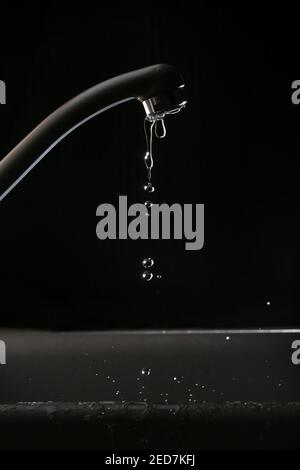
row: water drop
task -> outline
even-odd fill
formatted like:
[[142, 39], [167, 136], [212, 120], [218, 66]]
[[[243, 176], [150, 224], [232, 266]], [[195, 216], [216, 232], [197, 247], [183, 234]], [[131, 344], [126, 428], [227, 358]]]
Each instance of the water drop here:
[[152, 280], [153, 279], [153, 275], [150, 271], [146, 271], [142, 274], [142, 278], [146, 281], [148, 282]]
[[155, 121], [155, 134], [157, 138], [161, 139], [165, 137], [166, 135], [166, 130], [165, 126], [164, 121], [163, 119], [159, 119]]
[[154, 262], [152, 258], [145, 258], [142, 262], [142, 263], [145, 268], [149, 268], [153, 266], [154, 264]]
[[145, 376], [149, 376], [151, 372], [151, 369], [149, 368], [143, 368], [141, 371], [141, 375]]
[[153, 185], [149, 182], [145, 185], [144, 186], [144, 191], [148, 193], [153, 193], [155, 189]]
[[152, 207], [153, 203], [150, 201], [145, 201], [144, 206], [145, 204], [145, 206], [148, 210]]

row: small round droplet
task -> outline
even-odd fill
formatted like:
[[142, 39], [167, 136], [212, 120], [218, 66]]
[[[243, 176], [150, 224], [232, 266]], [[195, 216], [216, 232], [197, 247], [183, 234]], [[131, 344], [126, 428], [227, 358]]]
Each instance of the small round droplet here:
[[149, 368], [143, 368], [141, 371], [141, 375], [145, 376], [149, 376], [151, 372], [151, 369]]
[[148, 193], [153, 193], [155, 189], [153, 185], [149, 182], [145, 185], [144, 186], [144, 191]]
[[142, 261], [142, 265], [146, 268], [149, 268], [153, 266], [154, 264], [154, 262], [152, 258], [146, 258]]
[[160, 274], [159, 273], [156, 277], [157, 281], [158, 280], [162, 279], [162, 275]]
[[148, 210], [152, 207], [153, 203], [150, 201], [145, 201], [144, 206], [145, 204], [145, 206]]
[[146, 271], [142, 274], [142, 278], [146, 281], [148, 282], [152, 280], [153, 279], [153, 275], [150, 271]]

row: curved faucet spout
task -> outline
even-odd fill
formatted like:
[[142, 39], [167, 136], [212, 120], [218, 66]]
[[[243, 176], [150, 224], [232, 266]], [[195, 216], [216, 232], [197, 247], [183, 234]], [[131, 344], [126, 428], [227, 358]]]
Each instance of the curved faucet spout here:
[[143, 103], [147, 117], [151, 120], [160, 119], [166, 114], [182, 108], [186, 103], [182, 93], [184, 83], [181, 76], [173, 66], [162, 64], [144, 68], [121, 75], [105, 81], [81, 93], [60, 107], [45, 119], [29, 134], [5, 157], [0, 161], [0, 201], [4, 199], [17, 185], [51, 150], [57, 144], [73, 131], [86, 122], [103, 112], [113, 107], [133, 99], [137, 99]]

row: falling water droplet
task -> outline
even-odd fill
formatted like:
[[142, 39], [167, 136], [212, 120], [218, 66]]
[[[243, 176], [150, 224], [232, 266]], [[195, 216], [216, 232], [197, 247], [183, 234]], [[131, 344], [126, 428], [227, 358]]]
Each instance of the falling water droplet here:
[[144, 191], [148, 193], [153, 193], [155, 189], [153, 185], [149, 182], [145, 185], [144, 186]]
[[145, 271], [142, 275], [143, 279], [148, 282], [152, 280], [153, 278], [153, 274], [149, 271]]
[[149, 268], [153, 266], [154, 264], [154, 260], [151, 258], [146, 258], [142, 261], [142, 265], [146, 268]]
[[166, 135], [166, 128], [164, 123], [164, 119], [159, 119], [155, 121], [155, 134], [157, 138], [161, 139], [165, 137]]
[[151, 372], [151, 369], [149, 368], [145, 368], [141, 369], [141, 375], [145, 376], [149, 376]]
[[152, 207], [153, 203], [150, 201], [145, 201], [144, 205], [145, 205], [148, 210]]

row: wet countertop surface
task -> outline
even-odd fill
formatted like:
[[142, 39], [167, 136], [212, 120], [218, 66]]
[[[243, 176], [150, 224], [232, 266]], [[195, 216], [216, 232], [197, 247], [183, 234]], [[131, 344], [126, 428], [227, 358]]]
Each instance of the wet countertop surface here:
[[6, 350], [5, 364], [0, 365], [0, 448], [9, 449], [49, 449], [161, 449], [192, 448], [196, 449], [299, 448], [300, 400], [300, 367], [292, 362], [293, 343], [300, 339], [300, 330], [168, 331], [60, 332], [17, 330], [0, 330], [0, 339]]
[[35, 402], [95, 402], [112, 401], [121, 403], [133, 401], [159, 405], [198, 405], [204, 402], [222, 403], [227, 402], [295, 402], [299, 400], [300, 384], [300, 366], [292, 363], [293, 342], [300, 339], [300, 330], [219, 330], [149, 331], [60, 332], [17, 330], [0, 330], [0, 339], [6, 343], [6, 364], [0, 366], [0, 403]]

